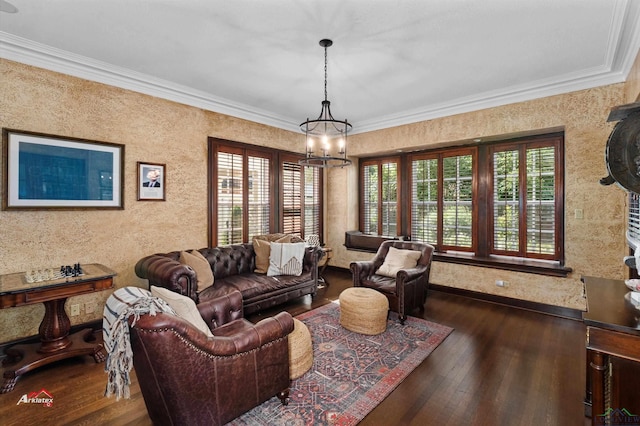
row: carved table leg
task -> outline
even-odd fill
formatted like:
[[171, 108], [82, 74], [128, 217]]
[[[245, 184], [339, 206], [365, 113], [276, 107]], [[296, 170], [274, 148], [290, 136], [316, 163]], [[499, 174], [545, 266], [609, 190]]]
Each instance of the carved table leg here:
[[605, 406], [605, 374], [607, 369], [608, 355], [595, 351], [590, 351], [591, 355], [589, 363], [590, 367], [592, 402], [592, 425], [598, 424], [599, 421], [602, 421], [601, 415], [605, 414], [606, 407]]
[[96, 363], [103, 362], [106, 358], [103, 346], [96, 341], [92, 334], [93, 330], [88, 328], [69, 336], [70, 326], [70, 321], [64, 310], [65, 298], [45, 302], [45, 315], [39, 328], [40, 342], [38, 343], [16, 345], [6, 350], [6, 357], [2, 363], [4, 370], [3, 375], [4, 381], [0, 390], [0, 394], [12, 391], [17, 381], [21, 375], [45, 365], [67, 358], [84, 355], [92, 355]]

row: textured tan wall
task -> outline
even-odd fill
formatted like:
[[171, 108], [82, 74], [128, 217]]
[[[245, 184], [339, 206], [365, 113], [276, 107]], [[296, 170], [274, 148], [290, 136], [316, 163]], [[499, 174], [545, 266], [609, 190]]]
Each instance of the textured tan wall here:
[[[349, 140], [349, 152], [355, 156], [364, 156], [382, 152], [406, 151], [415, 148], [424, 148], [475, 138], [562, 127], [565, 131], [566, 163], [566, 197], [565, 236], [566, 264], [574, 270], [569, 278], [560, 278], [436, 262], [432, 270], [432, 281], [438, 284], [584, 310], [585, 304], [580, 276], [587, 275], [623, 278], [624, 271], [622, 260], [626, 250], [624, 237], [625, 193], [616, 186], [602, 187], [598, 182], [606, 173], [604, 154], [606, 142], [613, 125], [606, 122], [611, 107], [624, 103], [624, 84], [609, 86], [447, 117], [354, 136]], [[354, 169], [330, 170], [328, 181], [328, 224], [328, 243], [335, 249], [334, 264], [346, 268], [352, 260], [369, 259], [371, 255], [344, 249], [344, 231], [358, 228], [357, 196], [357, 170]], [[501, 288], [494, 285], [497, 279], [510, 281], [510, 287]], [[584, 219], [574, 219], [575, 209], [583, 209]], [[344, 181], [348, 182], [348, 194], [343, 189]]]
[[[291, 150], [304, 147], [301, 135], [108, 86], [0, 59], [0, 126], [10, 128], [125, 144], [125, 210], [118, 211], [0, 211], [0, 274], [18, 272], [34, 267], [45, 267], [74, 263], [102, 263], [117, 271], [116, 287], [147, 284], [136, 277], [133, 268], [137, 260], [150, 253], [206, 246], [207, 242], [207, 137], [211, 136]], [[581, 274], [623, 277], [621, 258], [624, 254], [624, 194], [619, 188], [598, 186], [598, 179], [605, 175], [604, 148], [611, 126], [605, 122], [610, 108], [621, 103], [631, 89], [623, 84], [465, 114], [354, 136], [350, 141], [349, 151], [356, 156], [392, 149], [420, 148], [465, 139], [560, 126], [566, 129], [567, 165], [567, 264], [576, 271], [571, 278], [561, 279], [438, 263], [434, 264], [433, 281], [437, 283], [571, 307], [584, 308], [579, 278]], [[343, 246], [345, 231], [357, 228], [357, 166], [327, 172], [326, 234], [328, 243], [335, 249], [333, 264], [344, 267], [352, 260], [370, 258], [368, 254], [346, 251]], [[136, 202], [136, 160], [167, 164], [167, 202]], [[0, 343], [35, 334], [45, 309], [40, 305], [0, 310]], [[67, 304], [99, 303], [96, 313], [71, 318], [73, 324], [99, 319], [104, 301], [110, 292], [71, 298]], [[511, 281], [511, 287], [499, 290], [493, 282], [498, 278]], [[577, 208], [584, 209], [584, 220], [574, 220], [572, 212]]]
[[640, 102], [640, 52], [639, 52], [628, 76], [625, 85], [625, 103]]
[[[207, 137], [211, 136], [291, 150], [297, 146], [304, 147], [303, 136], [289, 132], [128, 91], [0, 59], [0, 127], [125, 144], [125, 209], [117, 211], [0, 211], [0, 274], [19, 272], [35, 267], [51, 267], [76, 263], [102, 263], [117, 271], [116, 286], [145, 286], [146, 282], [135, 277], [134, 266], [138, 259], [151, 253], [182, 249], [206, 247], [207, 243]], [[43, 304], [0, 310], [0, 343], [36, 334], [44, 312]], [[136, 201], [136, 161], [166, 163], [166, 202]], [[104, 291], [92, 295], [73, 297], [66, 304], [96, 302], [99, 306], [94, 314], [71, 317], [72, 325], [101, 318], [103, 305], [110, 292]]]

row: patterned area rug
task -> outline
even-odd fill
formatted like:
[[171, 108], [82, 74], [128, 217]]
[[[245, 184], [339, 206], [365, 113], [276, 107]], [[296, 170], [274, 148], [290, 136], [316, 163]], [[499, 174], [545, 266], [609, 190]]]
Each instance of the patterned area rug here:
[[401, 383], [454, 329], [410, 316], [402, 327], [395, 313], [391, 313], [386, 332], [379, 335], [368, 336], [350, 332], [339, 325], [339, 305], [331, 303], [295, 317], [307, 325], [312, 336], [314, 351], [314, 360], [312, 368], [300, 378], [292, 381], [289, 404], [284, 406], [274, 397], [230, 423], [235, 426], [246, 425], [356, 425]]

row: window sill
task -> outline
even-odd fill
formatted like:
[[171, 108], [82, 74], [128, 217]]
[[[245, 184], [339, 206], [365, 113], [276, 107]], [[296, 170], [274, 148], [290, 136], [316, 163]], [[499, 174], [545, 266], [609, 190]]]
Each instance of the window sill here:
[[562, 266], [555, 262], [540, 260], [516, 258], [510, 258], [499, 256], [479, 257], [469, 254], [456, 252], [458, 253], [434, 253], [434, 261], [460, 264], [506, 270], [550, 276], [561, 277], [566, 277], [572, 272], [572, 268]]
[[[436, 252], [434, 255], [434, 261], [459, 264], [505, 270], [549, 276], [562, 277], [566, 277], [572, 272], [572, 268], [559, 265], [558, 262], [530, 259], [516, 258], [512, 258], [501, 256], [479, 257], [463, 252], [444, 252], [440, 253]], [[363, 234], [357, 231], [351, 231], [346, 233], [345, 237], [345, 247], [350, 251], [354, 251], [376, 253], [378, 248], [382, 241], [394, 238], [389, 237], [373, 236]]]

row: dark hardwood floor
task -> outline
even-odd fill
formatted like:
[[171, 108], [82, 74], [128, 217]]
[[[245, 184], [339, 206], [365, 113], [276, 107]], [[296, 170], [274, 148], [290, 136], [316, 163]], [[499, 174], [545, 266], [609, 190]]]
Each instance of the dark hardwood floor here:
[[[453, 333], [375, 409], [362, 421], [360, 425], [589, 425], [584, 415], [583, 402], [585, 381], [585, 326], [580, 322], [438, 292], [431, 292], [427, 300], [424, 318], [454, 328]], [[0, 395], [0, 425], [151, 425], [134, 373], [132, 373], [131, 399], [117, 401], [103, 396], [106, 377], [103, 364], [95, 364], [90, 356], [57, 362], [21, 377], [12, 393]], [[342, 290], [351, 285], [349, 272], [328, 270], [329, 287], [320, 290], [313, 302], [309, 296], [286, 306], [287, 310], [295, 315], [337, 298]], [[17, 404], [22, 395], [46, 389], [54, 398], [54, 405], [50, 408], [34, 404]]]

